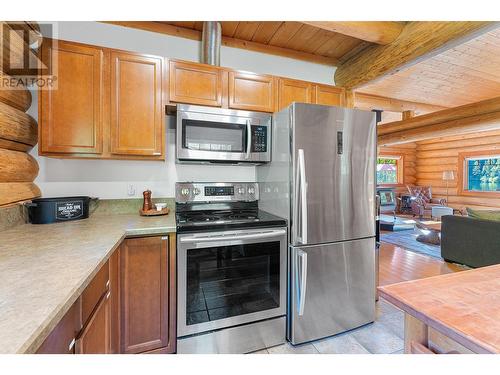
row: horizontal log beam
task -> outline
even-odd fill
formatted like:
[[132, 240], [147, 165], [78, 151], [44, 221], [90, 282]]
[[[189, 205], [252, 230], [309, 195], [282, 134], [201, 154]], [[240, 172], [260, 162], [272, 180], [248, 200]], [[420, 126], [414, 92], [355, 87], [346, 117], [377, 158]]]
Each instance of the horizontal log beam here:
[[451, 108], [415, 117], [410, 119], [394, 122], [384, 124], [379, 126], [377, 130], [379, 136], [400, 131], [404, 131], [429, 125], [456, 120], [467, 117], [496, 112], [500, 112], [500, 97], [498, 97], [478, 102], [469, 104], [453, 108]]
[[456, 120], [418, 127], [408, 130], [400, 131], [378, 136], [378, 146], [385, 146], [394, 145], [431, 139], [437, 137], [444, 137], [450, 135], [474, 133], [500, 129], [500, 111], [491, 113], [468, 117], [463, 118]]
[[338, 65], [335, 74], [335, 81], [336, 85], [348, 88], [357, 88], [406, 68], [426, 59], [436, 55], [476, 37], [499, 26], [499, 22], [471, 22], [467, 21], [447, 22], [433, 22], [413, 21], [406, 24], [403, 30], [396, 40], [386, 45], [371, 45]]
[[362, 40], [382, 45], [388, 44], [394, 41], [401, 33], [405, 24], [401, 22], [385, 21], [333, 21], [303, 21], [302, 23], [326, 30], [350, 36]]
[[37, 162], [32, 156], [24, 152], [0, 149], [0, 183], [7, 182], [33, 182], [37, 175], [39, 170]]
[[7, 141], [16, 142], [31, 146], [36, 145], [38, 137], [37, 134], [37, 123], [32, 117], [27, 114], [4, 103], [0, 102], [0, 138]]
[[0, 72], [0, 102], [7, 104], [11, 106], [24, 112], [31, 106], [32, 96], [29, 90], [22, 88], [14, 89], [10, 89], [6, 88], [3, 84], [4, 80], [9, 80], [12, 78]]
[[[259, 43], [223, 36], [222, 37], [222, 45], [229, 47], [243, 49], [257, 52], [280, 56], [331, 66], [338, 65], [338, 59], [299, 51], [291, 49]], [[171, 25], [164, 23], [152, 21], [105, 21], [104, 23], [143, 30], [200, 41], [201, 39], [201, 32], [197, 30]]]
[[41, 196], [41, 192], [37, 185], [31, 182], [10, 182], [8, 183], [0, 183], [0, 206], [4, 206], [9, 205], [13, 203], [25, 201]]
[[442, 110], [447, 108], [440, 106], [423, 103], [414, 102], [391, 98], [374, 95], [361, 92], [355, 92], [354, 97], [354, 108], [369, 110], [377, 109], [385, 111], [395, 112], [414, 111], [416, 115], [425, 114]]

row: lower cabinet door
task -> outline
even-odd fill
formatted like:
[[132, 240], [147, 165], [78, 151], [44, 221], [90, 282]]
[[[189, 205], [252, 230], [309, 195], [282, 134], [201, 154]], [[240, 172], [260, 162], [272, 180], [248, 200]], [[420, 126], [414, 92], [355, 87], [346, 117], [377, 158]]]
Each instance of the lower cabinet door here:
[[[142, 353], [162, 349], [161, 352], [167, 353], [175, 351], [175, 319], [173, 320], [175, 313], [175, 244], [172, 240], [176, 236], [166, 236], [164, 237], [150, 237], [126, 239], [120, 249], [121, 255], [120, 263], [121, 271], [120, 280], [121, 330], [121, 353]], [[174, 245], [169, 247], [169, 238]]]
[[83, 330], [76, 342], [75, 349], [76, 354], [108, 354], [110, 351], [110, 330], [111, 326], [110, 317], [110, 296], [111, 292], [108, 292], [101, 300], [95, 310], [88, 323]]

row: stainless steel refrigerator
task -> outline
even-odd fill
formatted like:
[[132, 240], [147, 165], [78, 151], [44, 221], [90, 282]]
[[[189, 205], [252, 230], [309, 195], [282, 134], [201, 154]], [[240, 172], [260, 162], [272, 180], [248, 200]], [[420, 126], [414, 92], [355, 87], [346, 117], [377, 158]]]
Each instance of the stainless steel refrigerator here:
[[257, 168], [257, 178], [260, 183], [260, 208], [288, 219], [289, 227], [287, 337], [293, 345], [337, 334], [374, 321], [375, 317], [375, 200], [376, 122], [374, 112], [310, 104], [295, 103], [273, 116], [273, 142], [271, 163]]

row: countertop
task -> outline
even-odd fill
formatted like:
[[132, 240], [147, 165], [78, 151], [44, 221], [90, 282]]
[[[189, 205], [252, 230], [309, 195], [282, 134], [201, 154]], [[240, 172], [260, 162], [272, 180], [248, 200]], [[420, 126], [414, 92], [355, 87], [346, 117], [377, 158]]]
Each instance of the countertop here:
[[392, 303], [414, 317], [473, 351], [477, 353], [500, 353], [500, 265], [465, 271], [379, 287], [380, 296]]
[[121, 241], [127, 236], [158, 235], [176, 232], [175, 215], [172, 210], [167, 216], [149, 217], [142, 217], [137, 214], [94, 215], [87, 219], [62, 223], [39, 225], [25, 224], [0, 232], [0, 353], [27, 353], [34, 352], [72, 305]]

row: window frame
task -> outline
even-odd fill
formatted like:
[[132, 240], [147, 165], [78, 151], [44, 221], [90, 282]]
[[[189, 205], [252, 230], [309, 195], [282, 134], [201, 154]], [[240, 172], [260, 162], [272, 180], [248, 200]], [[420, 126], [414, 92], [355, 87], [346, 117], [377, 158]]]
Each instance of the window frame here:
[[[396, 159], [396, 161], [397, 183], [388, 184], [388, 183], [379, 184], [377, 180], [376, 182], [376, 186], [385, 187], [395, 187], [404, 186], [404, 155], [390, 154], [381, 153], [377, 155], [377, 161], [379, 158], [390, 159]], [[377, 176], [374, 177], [377, 179]]]
[[458, 153], [457, 192], [459, 196], [477, 196], [500, 197], [500, 191], [486, 191], [468, 190], [468, 182], [467, 161], [472, 158], [500, 158], [500, 150], [486, 150], [484, 151], [464, 152]]

